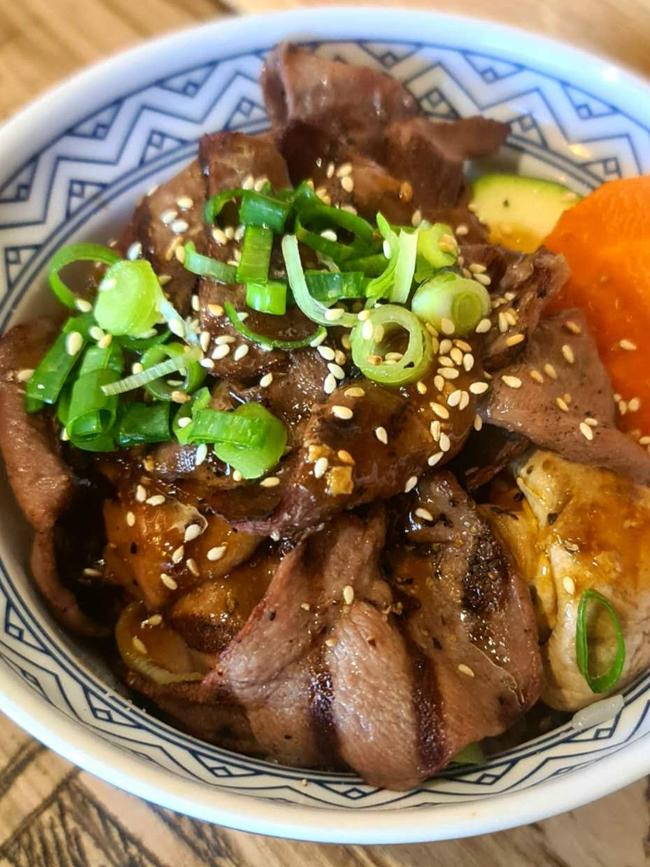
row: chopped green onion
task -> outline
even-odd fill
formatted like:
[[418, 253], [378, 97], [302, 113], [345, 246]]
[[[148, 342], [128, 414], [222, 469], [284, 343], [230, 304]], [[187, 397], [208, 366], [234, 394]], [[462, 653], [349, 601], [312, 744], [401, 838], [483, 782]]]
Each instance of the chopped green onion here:
[[164, 297], [157, 277], [150, 263], [142, 258], [134, 261], [126, 260], [117, 262], [108, 269], [99, 285], [94, 311], [95, 317], [99, 326], [108, 333], [118, 336], [124, 335], [139, 337], [150, 331], [160, 318], [160, 304]]
[[243, 241], [241, 259], [236, 272], [237, 281], [242, 283], [253, 282], [265, 282], [268, 277], [273, 241], [273, 234], [270, 229], [251, 225], [246, 228]]
[[118, 425], [117, 434], [118, 443], [121, 448], [127, 448], [146, 443], [154, 443], [170, 441], [170, 404], [162, 402], [148, 404], [137, 402], [127, 404], [123, 409]]
[[184, 371], [188, 366], [197, 362], [201, 356], [200, 350], [187, 348], [184, 355], [178, 355], [146, 369], [139, 373], [130, 375], [119, 381], [102, 386], [102, 390], [105, 395], [115, 395], [128, 392], [145, 386], [151, 382], [179, 371]]
[[300, 218], [297, 217], [295, 223], [295, 232], [296, 236], [300, 242], [314, 250], [321, 255], [326, 257], [332, 260], [336, 263], [340, 263], [355, 257], [362, 255], [364, 251], [358, 249], [353, 246], [334, 241], [304, 227]]
[[237, 282], [236, 270], [235, 266], [227, 264], [215, 259], [196, 252], [196, 245], [192, 242], [187, 242], [184, 246], [184, 250], [185, 254], [183, 262], [184, 268], [194, 274], [201, 276], [208, 277], [218, 282], [226, 284], [233, 284]]
[[108, 347], [103, 348], [96, 345], [91, 345], [84, 354], [78, 372], [79, 377], [96, 370], [109, 369], [115, 372], [119, 379], [124, 369], [124, 357], [123, 352], [118, 342], [112, 341]]
[[300, 340], [286, 340], [275, 338], [271, 338], [253, 331], [242, 321], [238, 312], [230, 302], [225, 302], [224, 307], [227, 316], [231, 323], [236, 329], [240, 333], [250, 341], [269, 348], [290, 351], [310, 346], [316, 341], [326, 334], [326, 330], [321, 327], [307, 337]]
[[179, 358], [183, 360], [183, 382], [179, 385], [170, 385], [161, 377], [151, 380], [144, 384], [145, 389], [157, 400], [172, 401], [174, 392], [193, 393], [202, 383], [208, 373], [198, 362], [195, 358], [188, 360], [187, 346], [176, 342], [172, 342], [167, 344], [154, 346], [147, 350], [141, 358], [141, 362], [145, 372], [149, 369], [153, 369], [165, 359]]
[[[352, 360], [366, 377], [384, 385], [393, 386], [403, 385], [421, 378], [431, 366], [433, 358], [433, 350], [430, 336], [418, 318], [406, 308], [395, 305], [385, 305], [372, 309], [366, 319], [358, 322], [351, 334]], [[401, 358], [393, 361], [382, 360], [381, 345], [399, 330], [404, 330], [409, 338]]]
[[377, 214], [377, 223], [384, 238], [389, 247], [390, 256], [384, 271], [368, 283], [366, 293], [370, 303], [368, 307], [381, 298], [385, 298], [394, 303], [406, 303], [410, 293], [415, 271], [418, 239], [418, 231], [400, 229], [399, 236], [395, 233], [381, 213]]
[[[107, 367], [90, 371], [77, 379], [72, 388], [66, 428], [72, 444], [81, 449], [94, 451], [105, 450], [109, 444], [107, 437], [116, 420], [118, 400], [116, 396], [108, 395], [104, 392], [103, 387], [116, 381], [118, 374], [112, 369]], [[101, 446], [97, 446], [97, 437], [100, 437]]]
[[328, 307], [315, 299], [310, 295], [303, 270], [296, 236], [286, 234], [282, 241], [282, 249], [288, 280], [297, 305], [308, 318], [320, 325], [329, 326], [335, 325], [351, 328], [358, 322], [356, 315]]
[[[232, 412], [226, 413], [210, 410], [201, 410], [196, 413], [190, 437], [191, 442], [214, 442], [214, 451], [218, 458], [240, 472], [247, 479], [257, 478], [276, 465], [284, 453], [287, 439], [286, 429], [281, 422], [260, 404], [250, 403], [241, 406]], [[228, 416], [227, 422], [223, 417]]]
[[[26, 406], [29, 413], [41, 410], [44, 404], [52, 405], [56, 402], [72, 370], [80, 358], [87, 339], [85, 335], [87, 331], [88, 316], [70, 318], [65, 324], [61, 332], [38, 365], [25, 386]], [[77, 347], [68, 339], [72, 334], [78, 334]]]
[[267, 425], [258, 419], [250, 418], [234, 411], [220, 411], [207, 408], [196, 411], [194, 415], [190, 437], [190, 443], [212, 443], [219, 442], [249, 448], [256, 448], [262, 445], [265, 438]]
[[143, 353], [152, 346], [166, 342], [170, 336], [170, 332], [167, 328], [160, 331], [156, 331], [149, 336], [138, 338], [130, 337], [126, 335], [119, 337], [119, 343], [125, 350], [136, 353]]
[[287, 286], [285, 282], [271, 280], [267, 282], [250, 282], [246, 284], [246, 305], [256, 311], [273, 315], [283, 315], [286, 313], [287, 299]]
[[[625, 641], [620, 621], [614, 606], [607, 598], [593, 588], [589, 588], [583, 592], [580, 598], [577, 614], [576, 639], [576, 652], [577, 664], [580, 671], [593, 693], [600, 693], [609, 691], [614, 687], [620, 678], [624, 666], [626, 654]], [[593, 675], [590, 670], [589, 627], [587, 622], [588, 612], [588, 606], [590, 602], [601, 607], [608, 615], [613, 628], [616, 644], [616, 649], [614, 657], [608, 670], [599, 675]]]
[[284, 230], [285, 224], [291, 208], [291, 204], [248, 189], [243, 195], [239, 213], [240, 222], [247, 226], [255, 226], [267, 228], [280, 235]]
[[378, 253], [355, 259], [348, 259], [345, 263], [346, 267], [353, 271], [358, 271], [363, 272], [365, 276], [372, 277], [380, 276], [386, 268], [387, 259], [382, 253]]
[[59, 272], [66, 266], [79, 261], [100, 262], [111, 266], [121, 260], [118, 253], [111, 249], [102, 245], [90, 243], [77, 243], [60, 248], [51, 259], [48, 266], [48, 278], [51, 288], [58, 299], [67, 307], [74, 308], [79, 300], [59, 276]]
[[457, 262], [458, 256], [457, 251], [452, 252], [446, 249], [441, 249], [440, 244], [446, 247], [443, 240], [447, 236], [454, 240], [454, 233], [449, 225], [442, 223], [436, 223], [431, 226], [420, 230], [418, 236], [418, 254], [424, 258], [434, 269], [439, 269], [452, 266]]
[[346, 210], [326, 205], [313, 193], [311, 196], [301, 195], [296, 196], [294, 205], [304, 226], [316, 224], [321, 229], [335, 227], [343, 229], [354, 235], [356, 246], [371, 246], [378, 240], [375, 230], [371, 224], [361, 217]]
[[311, 296], [316, 300], [328, 305], [342, 299], [356, 299], [365, 297], [366, 278], [361, 271], [329, 272], [306, 270], [305, 275], [306, 282]]
[[475, 742], [467, 745], [454, 756], [451, 761], [452, 764], [473, 765], [480, 764], [485, 761], [485, 754], [479, 742]]
[[230, 202], [238, 200], [242, 197], [245, 191], [241, 188], [235, 189], [228, 189], [209, 198], [206, 202], [204, 208], [204, 220], [209, 226], [213, 225], [217, 217], [225, 206]]
[[[183, 445], [189, 444], [191, 432], [191, 423], [195, 413], [201, 409], [205, 409], [209, 406], [211, 398], [210, 390], [206, 387], [201, 387], [193, 394], [190, 402], [181, 405], [174, 418], [173, 425], [173, 431], [179, 443]], [[184, 420], [188, 419], [189, 423]]]
[[480, 320], [487, 315], [490, 309], [490, 296], [484, 286], [474, 280], [462, 277], [452, 272], [444, 272], [433, 277], [418, 288], [413, 298], [411, 306], [414, 313], [421, 319], [432, 324], [436, 329], [441, 330], [442, 320], [447, 319], [453, 323], [455, 334], [464, 335], [473, 331]]

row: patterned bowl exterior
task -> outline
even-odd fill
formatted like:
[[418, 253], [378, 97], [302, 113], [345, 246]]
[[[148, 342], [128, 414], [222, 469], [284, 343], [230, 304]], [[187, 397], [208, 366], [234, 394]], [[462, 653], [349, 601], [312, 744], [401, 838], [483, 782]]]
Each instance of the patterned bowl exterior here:
[[[447, 119], [479, 113], [511, 123], [508, 147], [498, 164], [559, 179], [584, 193], [606, 180], [650, 171], [648, 100], [637, 83], [614, 68], [566, 48], [494, 26], [446, 17], [373, 11], [371, 15], [332, 9], [212, 25], [145, 46], [68, 83], [0, 132], [0, 326], [51, 304], [43, 287], [43, 268], [57, 246], [76, 238], [106, 239], [143, 191], [176, 171], [195, 154], [197, 138], [206, 130], [224, 129], [256, 132], [268, 126], [258, 83], [263, 54], [283, 35], [304, 34], [320, 54], [380, 68], [404, 82], [430, 116]], [[9, 495], [0, 506], [0, 639], [3, 709], [57, 750], [114, 783], [176, 809], [244, 829], [312, 839], [370, 842], [444, 838], [506, 827], [566, 809], [628, 782], [649, 770], [650, 674], [626, 689], [624, 710], [612, 722], [579, 732], [566, 725], [472, 769], [447, 771], [415, 790], [397, 793], [369, 786], [353, 776], [296, 770], [229, 753], [188, 736], [153, 718], [125, 698], [104, 665], [61, 633], [32, 588], [26, 570], [28, 534]], [[640, 99], [637, 113], [614, 101], [614, 84], [622, 82]], [[622, 773], [620, 758], [645, 739], [645, 760], [639, 748]]]

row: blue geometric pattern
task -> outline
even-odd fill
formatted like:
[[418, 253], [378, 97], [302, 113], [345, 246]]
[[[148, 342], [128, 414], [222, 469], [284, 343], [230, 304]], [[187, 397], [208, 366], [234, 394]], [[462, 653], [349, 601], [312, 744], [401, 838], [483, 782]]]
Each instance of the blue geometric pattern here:
[[[382, 791], [348, 775], [293, 770], [232, 754], [200, 742], [155, 719], [124, 698], [103, 666], [86, 656], [54, 625], [31, 586], [20, 550], [17, 562], [0, 563], [0, 655], [5, 665], [53, 707], [134, 756], [141, 757], [181, 777], [221, 789], [289, 803], [362, 810], [470, 802], [499, 793], [522, 791], [611, 755], [650, 732], [650, 673], [626, 689], [624, 710], [612, 723], [577, 732], [567, 725], [496, 757], [477, 769], [448, 770], [416, 790], [402, 793]], [[145, 190], [176, 171], [195, 154], [197, 138], [205, 131], [227, 128], [255, 132], [268, 126], [258, 82], [263, 54], [269, 47], [262, 42], [255, 51], [236, 56], [218, 56], [194, 68], [182, 69], [98, 107], [67, 130], [54, 132], [50, 143], [20, 164], [0, 167], [0, 328], [4, 328], [13, 311], [37, 280], [54, 249], [71, 238], [106, 239]], [[513, 165], [523, 159], [528, 171], [567, 179], [582, 194], [607, 179], [650, 171], [648, 129], [640, 122], [580, 88], [509, 60], [449, 45], [348, 41], [318, 45], [319, 53], [381, 68], [402, 81], [430, 115], [449, 119], [479, 113], [512, 123], [506, 156]], [[2, 504], [0, 518], [9, 520], [12, 504]]]

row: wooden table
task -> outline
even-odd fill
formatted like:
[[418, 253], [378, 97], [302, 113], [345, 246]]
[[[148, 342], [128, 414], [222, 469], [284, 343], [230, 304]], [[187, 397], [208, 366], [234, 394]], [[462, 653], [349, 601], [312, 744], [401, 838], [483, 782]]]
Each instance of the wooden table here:
[[[425, 867], [522, 867], [529, 864], [562, 867], [636, 867], [650, 863], [649, 793], [643, 781], [603, 800], [563, 816], [501, 834], [448, 843], [394, 847], [321, 846], [260, 838], [217, 828], [146, 804], [78, 770], [27, 736], [5, 718], [0, 720], [0, 867], [178, 867], [263, 865], [267, 867], [367, 865]], [[152, 35], [223, 15], [301, 5], [299, 0], [83, 0], [0, 0], [0, 121], [50, 85], [86, 65]], [[497, 0], [488, 6], [483, 0], [437, 0], [417, 3], [410, 4], [491, 17], [571, 41], [604, 54], [650, 75], [650, 0], [573, 0]]]

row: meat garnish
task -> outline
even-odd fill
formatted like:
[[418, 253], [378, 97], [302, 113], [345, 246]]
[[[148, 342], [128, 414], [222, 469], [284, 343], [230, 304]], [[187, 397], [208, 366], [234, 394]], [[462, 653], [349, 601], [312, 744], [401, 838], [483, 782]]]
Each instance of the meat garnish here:
[[384, 149], [383, 137], [386, 126], [392, 122], [403, 121], [420, 113], [416, 101], [396, 80], [369, 68], [332, 61], [284, 43], [267, 56], [261, 79], [266, 104], [274, 130], [280, 130], [290, 123], [298, 121], [328, 130], [332, 138], [342, 140], [363, 153], [381, 157]]
[[192, 295], [197, 289], [198, 281], [195, 275], [185, 269], [178, 257], [177, 251], [185, 241], [193, 241], [200, 252], [205, 252], [203, 212], [205, 201], [205, 186], [199, 164], [196, 160], [168, 181], [155, 188], [140, 201], [118, 245], [120, 252], [128, 258], [144, 258], [150, 261], [165, 291], [180, 313], [185, 315], [190, 312]]
[[52, 320], [43, 318], [13, 328], [0, 340], [0, 447], [11, 487], [23, 513], [36, 533], [32, 546], [31, 565], [32, 573], [53, 614], [65, 627], [78, 634], [92, 636], [103, 634], [105, 630], [82, 610], [64, 574], [60, 574], [55, 539], [57, 525], [63, 514], [75, 505], [77, 489], [73, 473], [62, 457], [60, 446], [51, 418], [26, 412], [21, 371], [33, 369], [58, 334], [59, 329]]
[[630, 477], [641, 483], [650, 484], [650, 459], [643, 449], [615, 426], [615, 405], [610, 380], [598, 354], [596, 346], [581, 311], [570, 310], [541, 321], [531, 337], [523, 353], [511, 364], [495, 373], [490, 391], [480, 411], [485, 422], [524, 436], [538, 446], [556, 451], [568, 460], [600, 466]]

